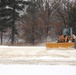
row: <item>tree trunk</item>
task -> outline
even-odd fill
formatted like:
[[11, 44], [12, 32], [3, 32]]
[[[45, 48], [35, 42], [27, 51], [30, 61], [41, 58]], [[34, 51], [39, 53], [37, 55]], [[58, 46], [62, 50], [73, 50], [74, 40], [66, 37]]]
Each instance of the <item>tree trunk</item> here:
[[49, 30], [49, 26], [50, 14], [50, 9], [48, 4], [48, 9], [47, 13], [48, 11], [47, 21], [46, 26], [47, 24], [46, 33], [46, 42], [48, 42], [48, 38], [49, 34], [48, 35]]
[[14, 0], [13, 11], [13, 20], [12, 31], [11, 43], [12, 44], [14, 44], [15, 36], [14, 38], [15, 32], [15, 0]]
[[14, 44], [14, 26], [12, 26], [12, 35], [11, 40], [11, 44]]
[[[34, 32], [35, 20], [35, 5], [33, 3], [33, 7], [32, 11], [34, 11], [30, 14], [32, 14], [32, 35], [31, 40], [32, 38], [32, 43], [34, 46], [35, 42], [34, 44], [35, 39], [34, 34], [36, 32]], [[35, 2], [35, 1], [34, 0], [34, 2]]]
[[32, 30], [32, 44], [34, 44], [34, 39], [35, 41], [34, 36], [34, 30], [35, 20], [35, 16], [33, 12], [33, 19]]

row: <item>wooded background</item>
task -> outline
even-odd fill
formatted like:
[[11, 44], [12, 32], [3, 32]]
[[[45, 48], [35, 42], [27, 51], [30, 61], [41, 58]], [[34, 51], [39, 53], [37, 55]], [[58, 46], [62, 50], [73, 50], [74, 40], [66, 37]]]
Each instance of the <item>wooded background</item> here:
[[50, 41], [56, 41], [58, 40], [58, 36], [62, 34], [61, 33], [62, 28], [67, 27], [65, 26], [71, 27], [73, 28], [73, 32], [76, 36], [76, 1], [74, 0], [0, 0], [0, 37], [1, 41], [0, 39], [1, 44], [13, 44], [11, 45], [19, 44], [30, 45], [28, 44], [32, 45], [40, 43], [47, 42], [47, 39], [50, 39]]

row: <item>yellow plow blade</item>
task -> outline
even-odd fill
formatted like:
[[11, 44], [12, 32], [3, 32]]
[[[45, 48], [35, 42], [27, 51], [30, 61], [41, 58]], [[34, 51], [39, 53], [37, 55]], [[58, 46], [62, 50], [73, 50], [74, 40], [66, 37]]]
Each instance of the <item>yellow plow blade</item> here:
[[46, 43], [46, 48], [70, 48], [74, 47], [74, 42], [70, 42], [72, 43]]

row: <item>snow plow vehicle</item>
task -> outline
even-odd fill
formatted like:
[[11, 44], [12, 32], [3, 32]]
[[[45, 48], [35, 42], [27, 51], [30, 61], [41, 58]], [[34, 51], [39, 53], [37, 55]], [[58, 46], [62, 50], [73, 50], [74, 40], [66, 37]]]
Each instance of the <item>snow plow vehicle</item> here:
[[71, 26], [70, 28], [68, 28], [67, 27], [62, 30], [62, 35], [60, 35], [56, 43], [55, 41], [54, 43], [52, 42], [47, 42], [46, 44], [46, 48], [76, 48], [76, 36], [73, 34]]

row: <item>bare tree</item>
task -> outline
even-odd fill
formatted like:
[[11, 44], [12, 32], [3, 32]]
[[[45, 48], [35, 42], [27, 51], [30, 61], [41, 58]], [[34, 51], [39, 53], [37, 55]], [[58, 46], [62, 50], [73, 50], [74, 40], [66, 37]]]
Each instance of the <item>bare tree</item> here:
[[52, 0], [54, 1], [50, 0], [30, 0], [31, 2], [31, 4], [27, 7], [27, 11], [26, 14], [22, 17], [22, 21], [23, 25], [22, 23], [23, 28], [21, 28], [25, 31], [23, 31], [25, 35], [25, 39], [30, 39], [30, 42], [31, 40], [33, 45], [36, 41], [37, 40], [40, 38], [41, 39], [46, 37], [46, 38], [50, 35], [48, 33], [52, 27], [52, 21], [51, 21], [53, 16], [55, 15], [57, 10], [60, 8], [61, 4], [61, 0]]

